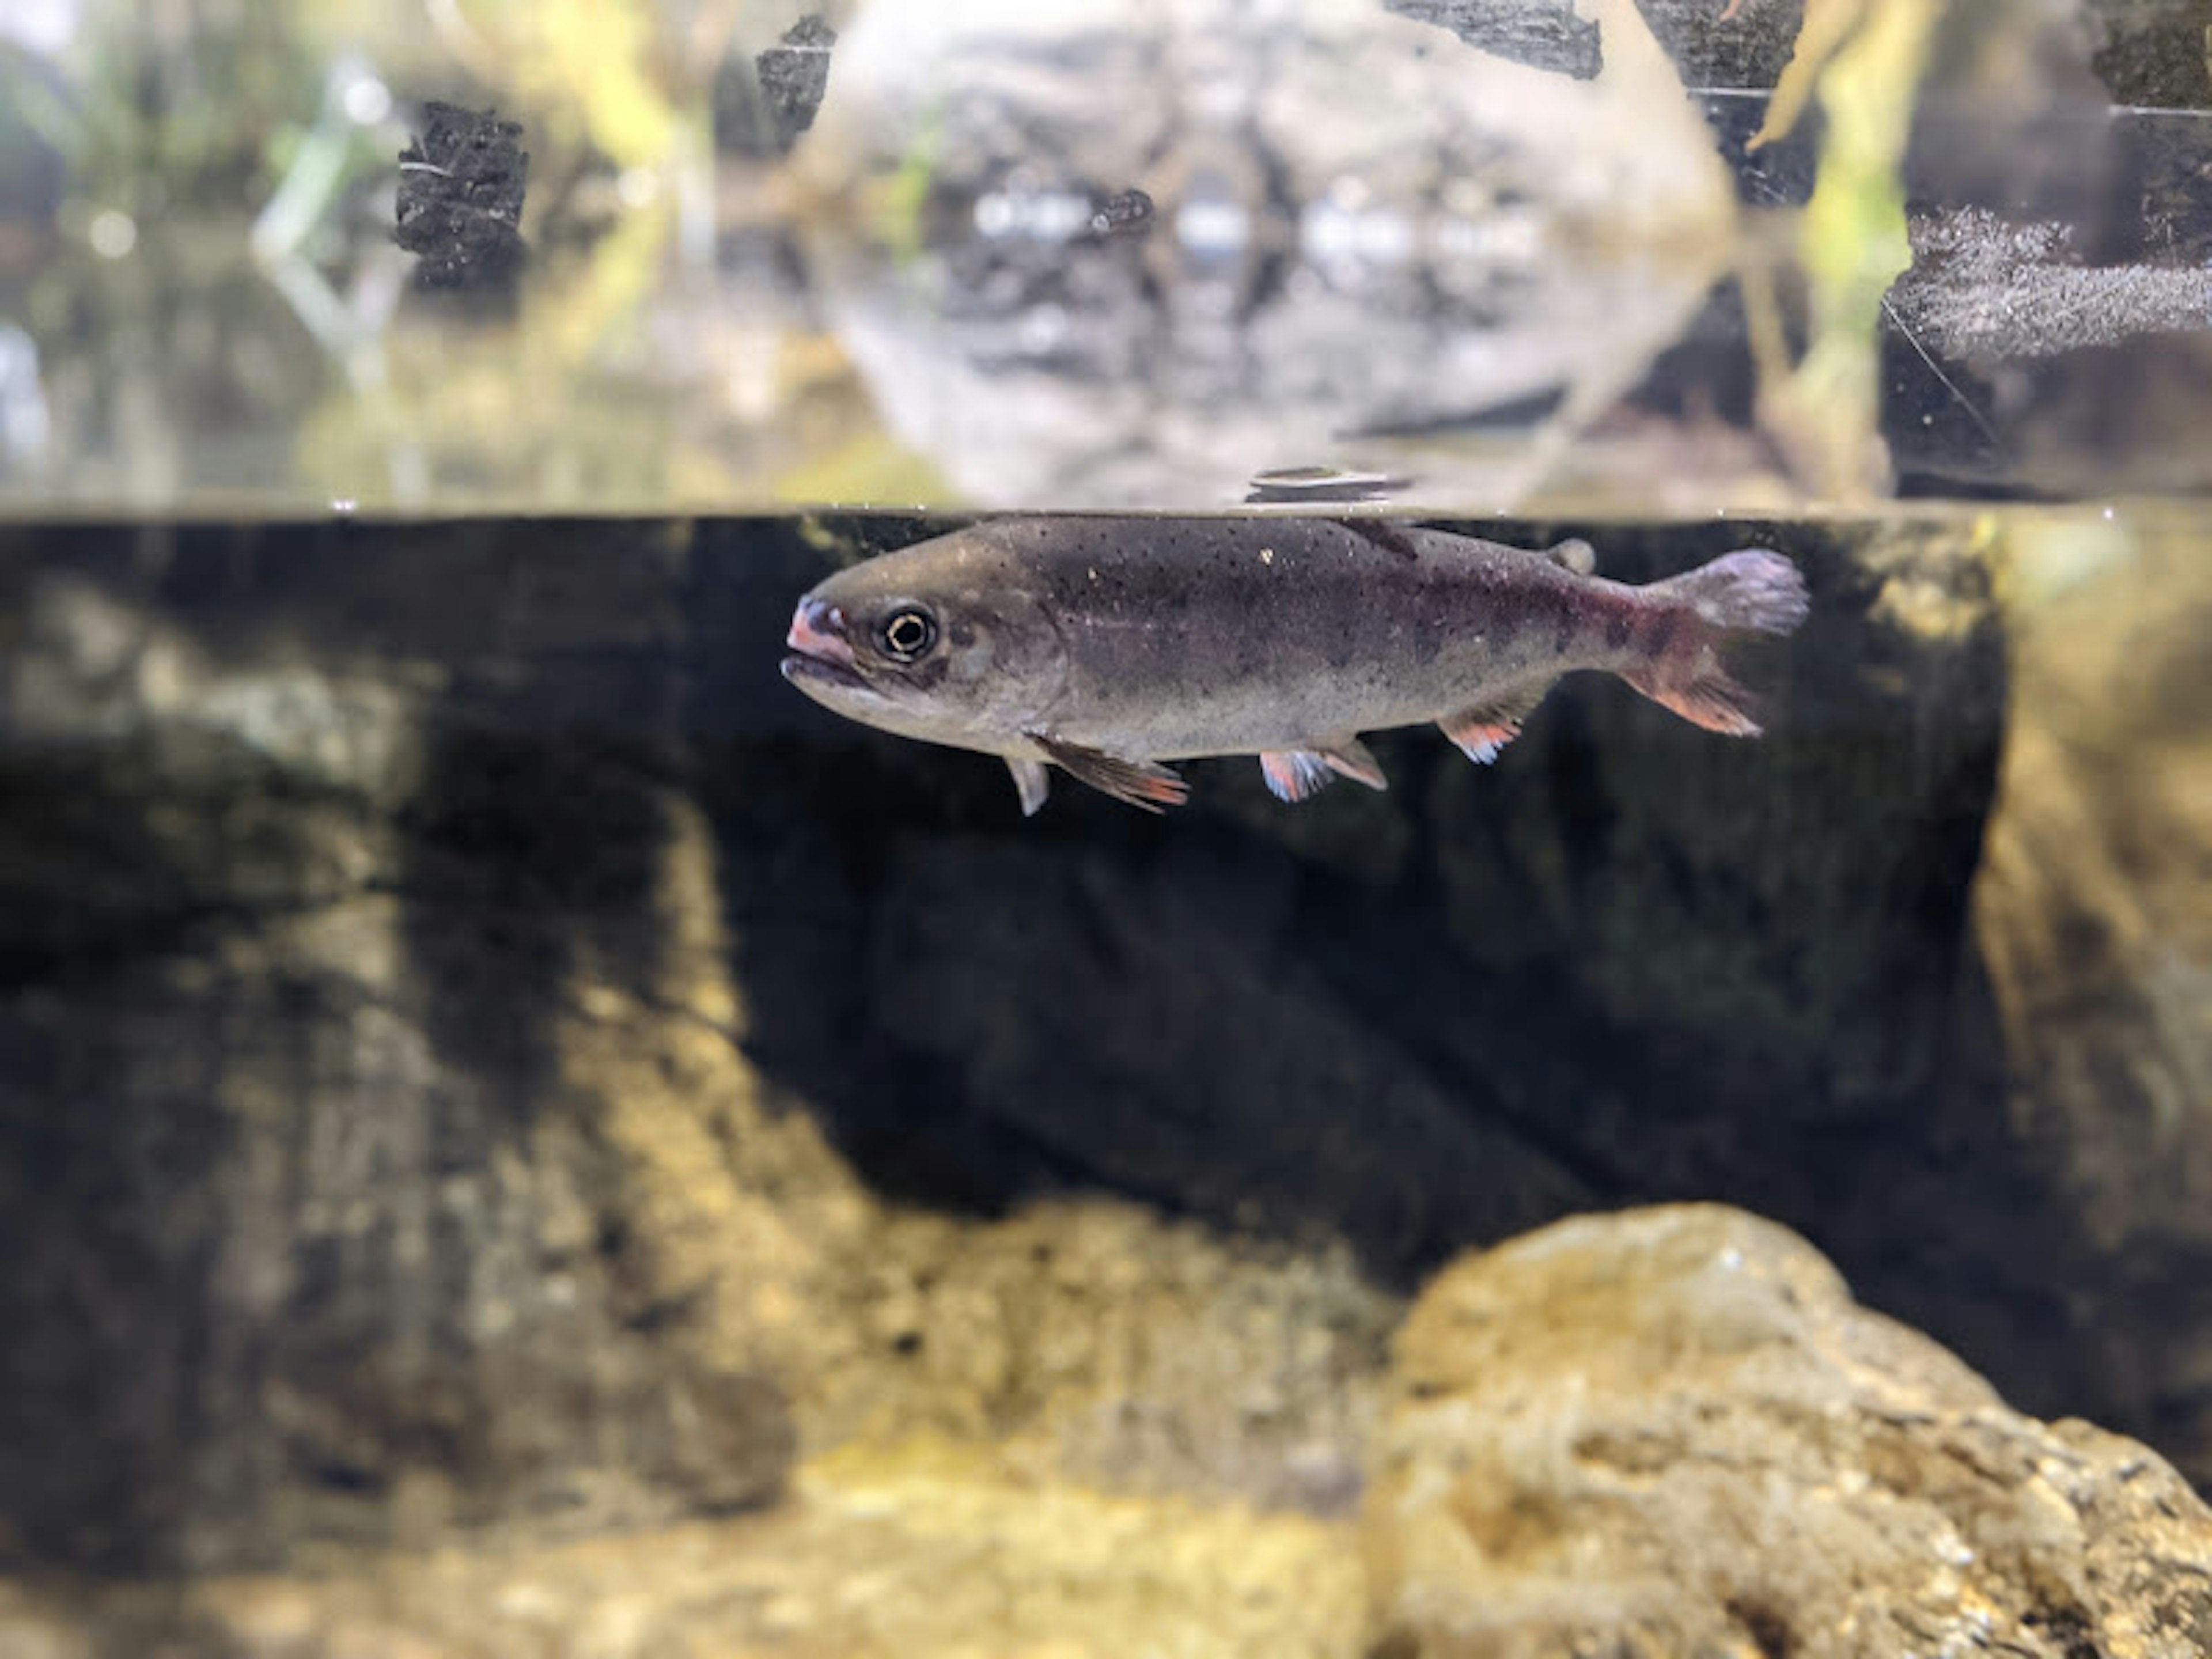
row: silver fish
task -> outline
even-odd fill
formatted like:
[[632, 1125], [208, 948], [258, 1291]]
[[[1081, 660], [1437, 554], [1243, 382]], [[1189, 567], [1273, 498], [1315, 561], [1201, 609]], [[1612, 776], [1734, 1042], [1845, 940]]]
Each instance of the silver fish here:
[[1734, 551], [1684, 575], [1638, 587], [1597, 578], [1589, 545], [1571, 541], [1543, 553], [1378, 521], [1254, 517], [1196, 518], [1016, 517], [985, 523], [865, 562], [823, 580], [798, 603], [781, 671], [805, 695], [858, 722], [909, 738], [1003, 757], [1029, 814], [1046, 800], [1049, 765], [1147, 811], [1182, 803], [1188, 787], [1167, 761], [1256, 753], [1271, 790], [1285, 801], [1303, 800], [1340, 775], [1380, 790], [1386, 781], [1359, 732], [1434, 721], [1472, 760], [1492, 762], [1564, 672], [1607, 671], [1686, 720], [1718, 733], [1757, 735], [1749, 696], [1723, 666], [1721, 650], [1735, 635], [1790, 634], [1809, 610], [1804, 580], [1790, 560], [1764, 548]]

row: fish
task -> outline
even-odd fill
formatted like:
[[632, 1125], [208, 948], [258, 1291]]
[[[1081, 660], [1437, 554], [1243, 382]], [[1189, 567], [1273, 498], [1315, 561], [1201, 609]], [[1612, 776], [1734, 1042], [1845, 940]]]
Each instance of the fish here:
[[910, 738], [1002, 757], [1026, 817], [1042, 808], [1054, 769], [1126, 804], [1155, 812], [1186, 801], [1188, 785], [1170, 762], [1256, 755], [1268, 788], [1284, 802], [1304, 801], [1340, 776], [1381, 791], [1388, 782], [1361, 734], [1432, 722], [1474, 762], [1494, 763], [1564, 674], [1601, 670], [1705, 731], [1746, 738], [1762, 731], [1753, 695], [1725, 666], [1725, 648], [1747, 636], [1790, 635], [1810, 613], [1805, 579], [1791, 560], [1770, 548], [1743, 548], [1665, 580], [1629, 586], [1596, 575], [1594, 550], [1576, 539], [1540, 551], [1377, 519], [1022, 515], [991, 520], [861, 562], [829, 576], [797, 602], [781, 671], [798, 690], [852, 721]]

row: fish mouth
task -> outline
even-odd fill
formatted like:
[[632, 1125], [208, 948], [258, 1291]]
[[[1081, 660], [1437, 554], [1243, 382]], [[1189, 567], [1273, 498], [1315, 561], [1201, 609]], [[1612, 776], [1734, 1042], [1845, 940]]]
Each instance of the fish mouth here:
[[805, 653], [793, 653], [782, 658], [780, 667], [786, 679], [803, 686], [809, 684], [872, 694], [872, 689], [860, 675], [843, 664]]
[[817, 599], [803, 599], [796, 611], [785, 642], [792, 653], [783, 658], [780, 665], [786, 678], [795, 684], [835, 687], [848, 690], [867, 691], [872, 690], [857, 670], [853, 648], [845, 635], [846, 620], [842, 611]]

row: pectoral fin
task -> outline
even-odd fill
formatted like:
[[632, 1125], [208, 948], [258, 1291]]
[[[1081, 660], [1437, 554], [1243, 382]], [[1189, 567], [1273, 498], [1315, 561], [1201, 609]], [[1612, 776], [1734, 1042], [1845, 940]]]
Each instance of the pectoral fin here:
[[1025, 817], [1033, 816], [1045, 805], [1049, 791], [1049, 775], [1045, 764], [1036, 760], [1009, 757], [1006, 763], [1018, 793], [1022, 811]]
[[1062, 740], [1039, 732], [1024, 734], [1045, 751], [1052, 762], [1078, 780], [1118, 799], [1147, 811], [1158, 812], [1166, 806], [1182, 805], [1188, 797], [1188, 786], [1176, 772], [1155, 763], [1131, 760]]
[[1443, 732], [1472, 760], [1485, 765], [1494, 762], [1504, 747], [1519, 734], [1522, 725], [1551, 689], [1553, 680], [1507, 690], [1438, 720]]

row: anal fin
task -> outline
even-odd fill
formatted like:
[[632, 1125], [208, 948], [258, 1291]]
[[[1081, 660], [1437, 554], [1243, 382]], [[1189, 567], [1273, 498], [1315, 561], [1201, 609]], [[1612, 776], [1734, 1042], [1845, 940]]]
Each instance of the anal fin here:
[[1555, 681], [1547, 680], [1539, 684], [1506, 689], [1437, 721], [1441, 730], [1470, 759], [1484, 765], [1494, 762], [1505, 745], [1519, 735], [1522, 724], [1549, 691]]
[[1676, 680], [1658, 665], [1647, 670], [1621, 671], [1621, 676], [1632, 688], [1681, 718], [1708, 731], [1730, 736], [1757, 737], [1764, 731], [1755, 712], [1756, 700], [1750, 692], [1716, 663], [1709, 660], [1698, 664], [1687, 679]]
[[1022, 811], [1024, 817], [1032, 817], [1045, 805], [1049, 791], [1049, 775], [1045, 763], [1033, 759], [1009, 757], [1006, 763], [1018, 793]]
[[1085, 784], [1127, 804], [1156, 813], [1168, 806], [1182, 805], [1188, 797], [1188, 784], [1173, 770], [1157, 763], [1124, 758], [1037, 732], [1024, 734], [1045, 751], [1051, 762]]

